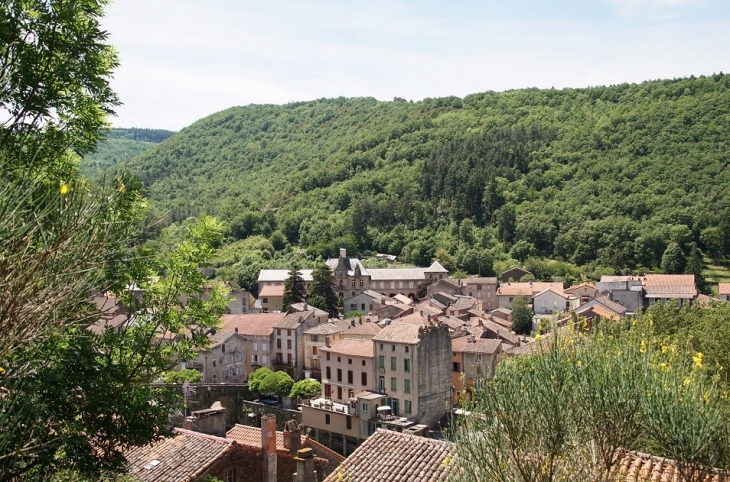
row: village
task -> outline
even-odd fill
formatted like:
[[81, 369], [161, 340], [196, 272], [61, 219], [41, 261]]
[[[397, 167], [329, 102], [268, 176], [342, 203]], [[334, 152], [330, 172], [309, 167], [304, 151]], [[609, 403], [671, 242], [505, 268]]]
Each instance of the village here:
[[[248, 383], [249, 375], [262, 368], [285, 372], [295, 381], [310, 379], [321, 382], [321, 394], [297, 401], [285, 396], [266, 402], [300, 413], [299, 421], [288, 421], [283, 432], [276, 430], [275, 416], [254, 418], [251, 425], [226, 426], [225, 407], [218, 405], [191, 413], [176, 436], [157, 448], [160, 459], [180, 450], [198, 450], [197, 445], [219, 442], [222, 475], [251, 464], [267, 480], [291, 480], [292, 474], [302, 474], [300, 480], [321, 480], [354, 453], [373, 458], [369, 474], [383, 463], [383, 444], [403, 446], [400, 450], [436, 450], [438, 457], [420, 462], [437, 468], [453, 449], [440, 434], [480, 382], [490, 378], [502, 359], [538, 352], [544, 333], [579, 321], [620, 320], [656, 303], [676, 302], [679, 306], [712, 302], [712, 298], [698, 293], [693, 275], [647, 274], [643, 276], [603, 276], [599, 282], [587, 282], [567, 287], [561, 282], [519, 281], [532, 278], [529, 272], [516, 266], [495, 277], [450, 278], [447, 270], [437, 262], [426, 268], [366, 268], [358, 258], [348, 256], [343, 248], [339, 257], [326, 260], [334, 276], [335, 290], [343, 300], [338, 318], [303, 301], [282, 308], [288, 270], [262, 270], [259, 275], [259, 298], [234, 290], [220, 329], [209, 332], [210, 347], [194, 360], [182, 362], [176, 368], [199, 370], [202, 384], [235, 385]], [[108, 297], [99, 296], [96, 303], [105, 314], [95, 330], [118, 329], [127, 318]], [[519, 297], [529, 308], [532, 316], [529, 334], [516, 334], [513, 324], [513, 304]], [[149, 456], [141, 447], [129, 459], [133, 474], [136, 460], [148, 462]], [[730, 300], [730, 284], [720, 283], [718, 300]], [[300, 270], [307, 290], [312, 282], [311, 270]], [[178, 470], [197, 470], [189, 458]], [[224, 460], [237, 460], [227, 470]], [[425, 296], [418, 298], [417, 291], [425, 288]]]

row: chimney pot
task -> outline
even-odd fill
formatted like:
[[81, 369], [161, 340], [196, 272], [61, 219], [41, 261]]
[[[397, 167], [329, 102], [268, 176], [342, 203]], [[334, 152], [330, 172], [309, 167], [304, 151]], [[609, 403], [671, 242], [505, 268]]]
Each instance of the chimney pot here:
[[325, 345], [326, 347], [330, 347], [330, 338], [331, 337], [327, 336], [325, 338]]
[[235, 333], [238, 333], [239, 329], [238, 331], [238, 327], [235, 327], [234, 330]]

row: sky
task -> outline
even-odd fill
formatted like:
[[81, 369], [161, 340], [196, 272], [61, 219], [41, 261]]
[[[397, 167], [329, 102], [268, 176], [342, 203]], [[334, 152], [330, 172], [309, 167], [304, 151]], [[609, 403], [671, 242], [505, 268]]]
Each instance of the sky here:
[[399, 97], [415, 101], [427, 98], [534, 87], [543, 88], [585, 87], [730, 72], [730, 0], [717, 0], [327, 0], [117, 0], [108, 7], [102, 23], [121, 60], [111, 83], [123, 103], [112, 122], [115, 127], [141, 127], [179, 130], [208, 115], [232, 106], [265, 103], [281, 104], [327, 97], [374, 97], [382, 101]]

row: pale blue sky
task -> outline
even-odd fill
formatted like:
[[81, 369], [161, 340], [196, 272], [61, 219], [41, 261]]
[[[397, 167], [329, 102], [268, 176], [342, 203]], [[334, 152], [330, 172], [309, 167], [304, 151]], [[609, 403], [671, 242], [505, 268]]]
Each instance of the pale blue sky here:
[[424, 98], [531, 87], [584, 87], [730, 71], [730, 0], [541, 0], [480, 1], [292, 0], [118, 0], [110, 6], [102, 23], [122, 60], [112, 84], [124, 103], [113, 122], [114, 126], [180, 129], [212, 113], [236, 105], [255, 103], [281, 103], [339, 96], [370, 96], [387, 101], [396, 96], [416, 100]]

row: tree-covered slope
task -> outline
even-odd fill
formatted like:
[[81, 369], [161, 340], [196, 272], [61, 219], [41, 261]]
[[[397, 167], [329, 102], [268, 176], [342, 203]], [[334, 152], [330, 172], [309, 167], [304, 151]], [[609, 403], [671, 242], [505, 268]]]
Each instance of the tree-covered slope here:
[[98, 143], [95, 151], [86, 155], [81, 163], [81, 170], [86, 176], [94, 177], [103, 170], [135, 156], [170, 137], [175, 132], [158, 129], [122, 128], [114, 128], [106, 134], [106, 138]]
[[313, 255], [332, 255], [341, 243], [351, 249], [390, 252], [416, 264], [427, 264], [436, 253], [454, 267], [476, 272], [508, 253], [519, 261], [533, 256], [560, 259], [580, 265], [602, 266], [617, 272], [641, 269], [661, 269], [662, 257], [670, 242], [676, 242], [686, 257], [696, 242], [705, 253], [721, 260], [730, 245], [730, 75], [722, 75], [583, 89], [547, 90], [530, 89], [408, 102], [380, 102], [370, 98], [328, 99], [277, 106], [255, 105], [227, 109], [199, 121], [122, 165], [142, 178], [154, 206], [176, 223], [200, 212], [213, 213], [229, 224], [232, 240], [281, 230], [291, 243], [303, 246]]

